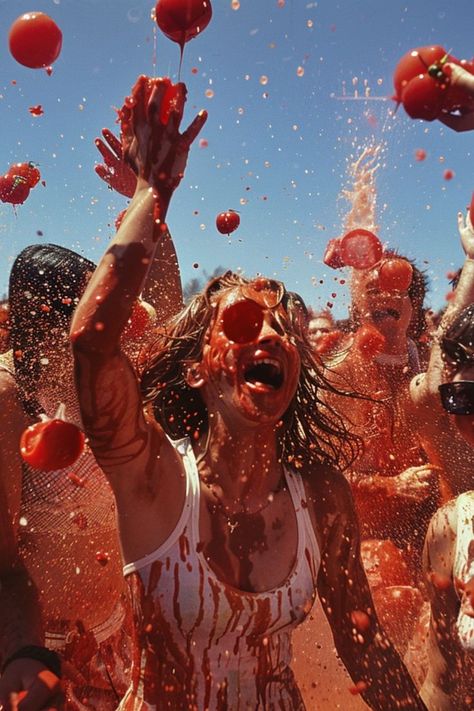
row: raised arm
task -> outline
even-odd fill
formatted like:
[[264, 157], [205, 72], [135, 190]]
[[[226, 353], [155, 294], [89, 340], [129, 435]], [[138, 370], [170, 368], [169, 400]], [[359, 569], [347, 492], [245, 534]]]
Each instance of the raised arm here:
[[[183, 296], [179, 265], [174, 244], [168, 229], [159, 242], [145, 281], [141, 298], [153, 306], [157, 314], [157, 321], [159, 325], [164, 323], [172, 316], [179, 312], [183, 305]], [[109, 129], [105, 128], [102, 131], [102, 138], [97, 138], [95, 142], [104, 162], [95, 166], [96, 174], [113, 189], [131, 199], [135, 192], [137, 184], [137, 176], [129, 164], [125, 161], [121, 142]]]
[[130, 315], [132, 305], [141, 291], [150, 265], [166, 230], [165, 218], [170, 200], [183, 175], [190, 146], [207, 118], [205, 113], [200, 113], [182, 135], [179, 131], [184, 107], [186, 91], [183, 84], [173, 86], [168, 79], [151, 79], [141, 76], [121, 112], [124, 155], [137, 172], [137, 186], [134, 196], [116, 236], [98, 265], [76, 310], [71, 329], [71, 338], [76, 367], [76, 379], [83, 421], [94, 453], [100, 465], [112, 480], [124, 472], [129, 473], [132, 462], [135, 471], [147, 472], [151, 454], [150, 431], [144, 419], [138, 385], [134, 372], [120, 349], [120, 335]]
[[388, 708], [411, 709], [425, 709], [412, 681], [398, 654], [379, 625], [360, 556], [360, 543], [358, 525], [348, 484], [342, 475], [333, 472], [325, 483], [325, 504], [316, 504], [323, 522], [321, 529], [322, 555], [318, 584], [318, 593], [333, 633], [336, 649], [361, 695], [370, 708], [383, 711]]

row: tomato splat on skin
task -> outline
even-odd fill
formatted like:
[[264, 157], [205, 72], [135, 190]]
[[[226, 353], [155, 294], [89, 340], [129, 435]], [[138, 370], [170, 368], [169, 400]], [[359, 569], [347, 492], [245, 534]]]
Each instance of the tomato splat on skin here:
[[41, 12], [29, 12], [19, 17], [11, 26], [9, 34], [9, 44], [10, 52], [17, 62], [29, 68], [45, 68], [52, 64], [59, 56], [62, 44], [62, 35], [61, 31], [54, 21], [47, 15]]
[[358, 329], [355, 336], [355, 344], [364, 358], [370, 359], [383, 352], [385, 345], [385, 338], [377, 328], [369, 324], [365, 324]]
[[137, 340], [145, 335], [145, 334], [151, 327], [156, 319], [156, 312], [152, 305], [144, 301], [139, 300], [134, 304], [130, 318], [125, 328], [122, 336], [124, 340], [131, 341]]
[[226, 234], [228, 235], [235, 231], [240, 225], [240, 218], [239, 213], [233, 210], [229, 210], [218, 214], [216, 218], [216, 226], [218, 231], [222, 234]]
[[249, 343], [255, 340], [258, 336], [261, 330], [263, 322], [263, 311], [260, 305], [249, 299], [237, 302], [227, 307], [223, 313], [222, 320], [223, 331], [227, 338], [235, 343]]
[[358, 269], [370, 269], [379, 261], [382, 255], [382, 246], [380, 241], [376, 235], [370, 231], [365, 229], [360, 228], [349, 231], [341, 240], [340, 248], [341, 258], [345, 265]]

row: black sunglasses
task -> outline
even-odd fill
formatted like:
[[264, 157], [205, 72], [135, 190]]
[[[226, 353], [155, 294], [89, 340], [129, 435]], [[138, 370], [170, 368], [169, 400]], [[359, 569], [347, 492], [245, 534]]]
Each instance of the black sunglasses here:
[[474, 414], [474, 381], [457, 381], [443, 384], [438, 387], [443, 408], [450, 414], [457, 415], [470, 415]]

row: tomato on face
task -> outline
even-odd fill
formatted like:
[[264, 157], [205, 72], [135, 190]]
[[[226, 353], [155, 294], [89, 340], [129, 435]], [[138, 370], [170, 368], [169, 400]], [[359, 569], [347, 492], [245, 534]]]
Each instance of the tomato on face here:
[[11, 26], [9, 34], [9, 44], [10, 52], [17, 62], [30, 68], [44, 68], [52, 64], [60, 54], [62, 43], [62, 35], [61, 31], [54, 21], [47, 15], [41, 12], [29, 12], [19, 17]]
[[345, 235], [341, 241], [340, 250], [342, 259], [345, 265], [358, 269], [368, 269], [373, 267], [380, 259], [382, 255], [382, 246], [380, 241], [376, 235], [368, 230], [360, 228], [352, 230]]
[[323, 262], [328, 266], [334, 269], [341, 268], [345, 266], [341, 253], [341, 238], [333, 238], [328, 241], [325, 252], [323, 258]]
[[222, 325], [224, 333], [229, 340], [241, 344], [250, 343], [256, 339], [260, 333], [263, 322], [263, 311], [261, 306], [254, 301], [247, 299], [230, 305], [225, 309], [222, 315]]
[[210, 22], [212, 15], [212, 9], [210, 0], [158, 0], [155, 9], [155, 17], [159, 28], [168, 38], [177, 43], [182, 47], [187, 42], [203, 31]]
[[74, 424], [61, 419], [47, 419], [36, 423], [27, 428], [23, 433], [20, 440], [20, 452], [22, 457], [32, 468], [47, 471], [59, 470], [72, 465], [83, 452], [85, 440], [83, 432]]
[[402, 94], [403, 90], [412, 79], [420, 74], [426, 73], [431, 65], [438, 62], [446, 56], [446, 51], [440, 46], [427, 46], [414, 49], [407, 53], [401, 58], [396, 67], [394, 72], [393, 79], [396, 95], [396, 100], [402, 102]]
[[379, 286], [382, 291], [406, 291], [409, 287], [412, 281], [413, 275], [413, 268], [411, 264], [404, 259], [394, 257], [384, 260], [380, 266], [378, 280]]
[[376, 327], [370, 324], [363, 324], [358, 330], [355, 335], [354, 344], [360, 352], [363, 358], [370, 359], [383, 352], [386, 342], [385, 338]]
[[239, 227], [240, 223], [240, 218], [239, 213], [233, 210], [229, 210], [218, 214], [216, 218], [216, 226], [218, 231], [222, 234], [226, 234], [228, 235], [233, 232]]
[[8, 174], [0, 177], [0, 200], [13, 204], [22, 204], [27, 198], [30, 192], [30, 188], [25, 178], [18, 176], [13, 176]]
[[33, 162], [26, 162], [22, 163], [18, 163], [11, 165], [6, 175], [10, 175], [14, 177], [20, 177], [25, 179], [30, 189], [37, 185], [41, 178], [40, 172]]
[[438, 118], [444, 106], [444, 102], [447, 96], [447, 84], [434, 79], [429, 74], [424, 73], [418, 75], [409, 81], [402, 92], [402, 103], [406, 112], [411, 118], [432, 121]]
[[123, 332], [122, 336], [125, 340], [132, 341], [137, 340], [144, 336], [156, 319], [156, 312], [152, 305], [142, 300], [137, 300], [133, 307], [131, 315]]

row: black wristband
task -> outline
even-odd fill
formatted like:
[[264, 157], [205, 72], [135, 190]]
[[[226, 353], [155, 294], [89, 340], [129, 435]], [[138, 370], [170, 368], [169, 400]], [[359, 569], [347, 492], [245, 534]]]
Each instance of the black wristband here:
[[28, 645], [21, 648], [6, 659], [1, 668], [1, 674], [3, 674], [8, 666], [14, 661], [18, 659], [32, 659], [41, 663], [59, 678], [61, 678], [61, 660], [59, 655], [55, 652], [50, 650], [45, 647], [32, 645]]

